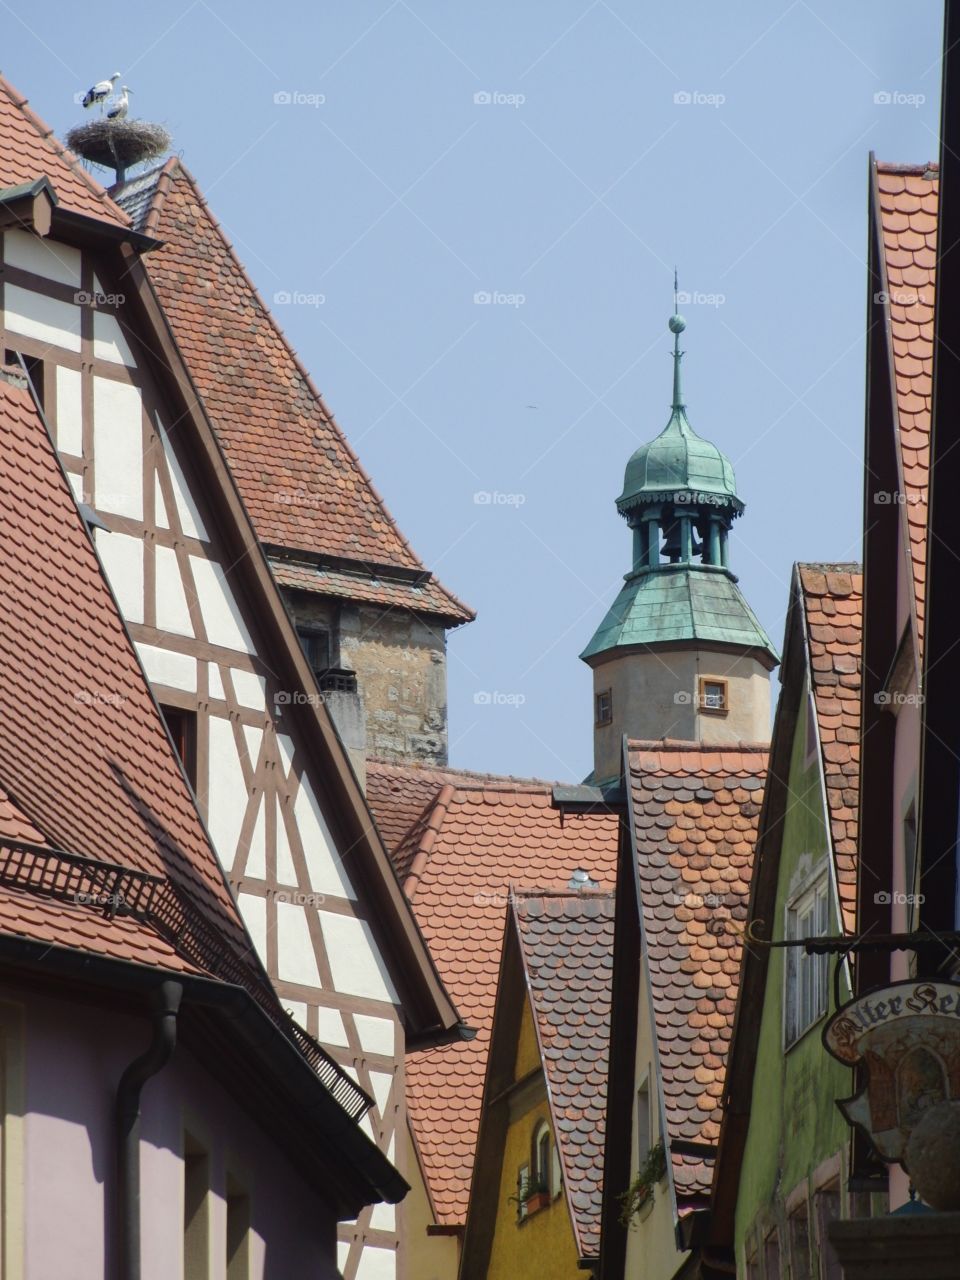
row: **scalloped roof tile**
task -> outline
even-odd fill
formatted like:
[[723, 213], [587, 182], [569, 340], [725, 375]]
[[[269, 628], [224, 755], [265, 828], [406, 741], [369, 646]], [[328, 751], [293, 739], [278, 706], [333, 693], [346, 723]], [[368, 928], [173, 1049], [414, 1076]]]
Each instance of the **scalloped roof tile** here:
[[551, 807], [552, 783], [373, 762], [368, 765], [368, 797], [380, 830], [385, 836], [444, 985], [466, 1022], [477, 1029], [477, 1038], [408, 1056], [406, 1065], [409, 1109], [437, 1220], [447, 1225], [465, 1222], [501, 957], [504, 912], [514, 888], [566, 889], [573, 870], [581, 866], [606, 890], [615, 884], [618, 822], [614, 815], [590, 815], [564, 819]]
[[79, 159], [58, 141], [49, 126], [28, 106], [29, 101], [0, 75], [0, 188], [12, 187], [48, 176], [61, 206], [72, 211], [123, 227], [131, 226], [131, 219], [107, 194], [105, 190], [83, 167]]
[[830, 827], [844, 928], [851, 933], [855, 930], [857, 878], [857, 850], [861, 716], [862, 572], [859, 565], [798, 564], [797, 573], [802, 595], [811, 662], [810, 670], [829, 812]]
[[[163, 243], [143, 259], [191, 377], [219, 439], [260, 541], [277, 552], [270, 560], [286, 585], [319, 593], [358, 598], [438, 616], [454, 624], [471, 620], [475, 614], [429, 573], [405, 539], [310, 378], [251, 281], [192, 176], [178, 158], [172, 158], [150, 175], [132, 180], [116, 197], [138, 215], [138, 227]], [[297, 551], [319, 559], [322, 572], [295, 562]], [[389, 569], [403, 571], [399, 579], [390, 580]]]
[[579, 1256], [599, 1257], [612, 985], [615, 900], [613, 893], [584, 892], [552, 895], [518, 890], [512, 907], [547, 1085], [550, 1109]]
[[906, 526], [912, 563], [918, 642], [922, 653], [924, 631], [927, 519], [933, 375], [935, 265], [939, 192], [938, 165], [904, 166], [877, 162], [876, 183], [881, 222], [896, 389], [897, 424], [896, 441], [903, 481], [903, 497], [899, 503]]
[[[722, 749], [671, 740], [629, 743], [630, 790], [643, 928], [650, 958], [649, 977], [664, 1097], [667, 1137], [715, 1145], [719, 1134], [724, 1076], [738, 990], [742, 947], [740, 929], [746, 923], [757, 827], [768, 760], [766, 746], [747, 744]], [[713, 1171], [704, 1160], [673, 1154], [673, 1175], [679, 1197], [709, 1193]]]

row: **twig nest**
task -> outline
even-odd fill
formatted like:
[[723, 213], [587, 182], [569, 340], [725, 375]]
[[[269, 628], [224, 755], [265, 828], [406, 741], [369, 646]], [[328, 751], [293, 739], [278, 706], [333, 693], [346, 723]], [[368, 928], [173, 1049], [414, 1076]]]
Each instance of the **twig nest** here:
[[904, 1161], [916, 1190], [927, 1204], [940, 1211], [960, 1211], [960, 1101], [952, 1100], [935, 1104], [927, 1109], [913, 1129], [906, 1146]]
[[158, 158], [169, 149], [171, 142], [170, 136], [162, 126], [138, 120], [111, 120], [103, 118], [72, 128], [64, 139], [72, 151], [95, 164], [122, 172], [140, 163]]

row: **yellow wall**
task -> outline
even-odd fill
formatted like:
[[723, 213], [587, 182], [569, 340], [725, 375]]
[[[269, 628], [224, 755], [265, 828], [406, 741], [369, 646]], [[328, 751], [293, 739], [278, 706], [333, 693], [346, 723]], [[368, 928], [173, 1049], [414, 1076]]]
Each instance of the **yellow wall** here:
[[459, 1267], [459, 1238], [455, 1236], [429, 1236], [426, 1228], [435, 1222], [410, 1130], [404, 1128], [405, 1147], [401, 1169], [411, 1188], [402, 1203], [400, 1217], [402, 1234], [401, 1249], [402, 1260], [400, 1273], [404, 1280], [456, 1280]]
[[[642, 1275], [645, 1280], [671, 1280], [688, 1253], [677, 1250], [674, 1226], [674, 1213], [669, 1181], [664, 1178], [655, 1188], [652, 1208], [643, 1208], [628, 1230], [625, 1273], [629, 1277]], [[646, 1075], [650, 1094], [651, 1122], [651, 1145], [660, 1140], [660, 1106], [657, 1090], [652, 1016], [648, 998], [646, 973], [642, 970], [637, 1025], [637, 1044], [631, 1117], [631, 1182], [637, 1171], [639, 1163], [637, 1118], [635, 1113], [638, 1092]]]
[[[512, 1119], [506, 1132], [495, 1225], [486, 1280], [584, 1280], [586, 1273], [579, 1269], [576, 1245], [565, 1197], [561, 1188], [548, 1206], [532, 1214], [520, 1224], [517, 1219], [517, 1204], [508, 1198], [516, 1193], [517, 1176], [521, 1165], [530, 1164], [533, 1133], [541, 1119], [551, 1123], [545, 1092], [542, 1087], [534, 1093], [525, 1111]], [[518, 1042], [515, 1079], [522, 1079], [540, 1066], [540, 1061], [529, 1001], [525, 1001]]]
[[529, 999], [524, 1002], [514, 1070], [514, 1080], [521, 1080], [541, 1066], [539, 1048]]

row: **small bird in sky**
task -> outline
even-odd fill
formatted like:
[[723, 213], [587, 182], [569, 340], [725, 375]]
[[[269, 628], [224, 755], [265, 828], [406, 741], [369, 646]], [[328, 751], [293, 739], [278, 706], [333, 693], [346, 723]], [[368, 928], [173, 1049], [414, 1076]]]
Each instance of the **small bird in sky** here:
[[117, 72], [107, 79], [102, 80], [94, 84], [85, 94], [82, 101], [83, 108], [87, 109], [96, 103], [102, 105], [107, 98], [112, 94], [116, 83], [121, 78], [121, 73]]
[[121, 120], [125, 119], [128, 113], [129, 106], [128, 95], [133, 92], [128, 87], [124, 85], [120, 96], [116, 100], [115, 105], [106, 113], [109, 120]]

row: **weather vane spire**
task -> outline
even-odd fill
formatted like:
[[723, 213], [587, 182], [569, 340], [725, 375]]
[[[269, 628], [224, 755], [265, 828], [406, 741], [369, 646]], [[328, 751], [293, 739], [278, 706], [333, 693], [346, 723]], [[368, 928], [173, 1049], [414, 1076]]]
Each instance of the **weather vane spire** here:
[[681, 361], [684, 353], [679, 350], [679, 336], [686, 326], [686, 322], [680, 315], [678, 310], [679, 302], [678, 279], [677, 269], [675, 266], [674, 277], [674, 312], [669, 321], [669, 328], [675, 337], [675, 343], [673, 355], [674, 363], [673, 396], [673, 402], [672, 406], [675, 412], [685, 409], [682, 393], [681, 382]]

